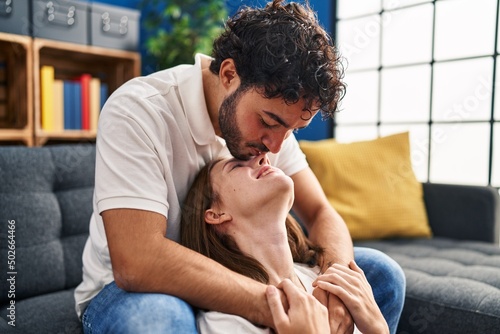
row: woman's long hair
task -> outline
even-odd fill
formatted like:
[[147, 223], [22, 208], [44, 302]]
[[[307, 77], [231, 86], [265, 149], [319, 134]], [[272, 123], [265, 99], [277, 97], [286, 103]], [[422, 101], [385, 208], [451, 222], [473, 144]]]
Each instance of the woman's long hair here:
[[[215, 226], [205, 222], [205, 211], [215, 205], [220, 204], [220, 198], [213, 188], [210, 175], [214, 165], [221, 160], [215, 160], [206, 165], [198, 174], [187, 195], [182, 210], [180, 237], [181, 244], [220, 263], [229, 269], [266, 284], [269, 282], [269, 276], [262, 264], [250, 255], [245, 254], [240, 250], [232, 237], [222, 234]], [[286, 224], [288, 239], [294, 262], [307, 264], [311, 267], [320, 263], [323, 249], [312, 244], [305, 236], [299, 224], [292, 216], [288, 214]]]

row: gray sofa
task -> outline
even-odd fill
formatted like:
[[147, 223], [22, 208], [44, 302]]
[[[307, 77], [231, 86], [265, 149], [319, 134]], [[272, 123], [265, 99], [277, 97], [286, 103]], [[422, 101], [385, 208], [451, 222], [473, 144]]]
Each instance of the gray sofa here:
[[[94, 180], [95, 146], [91, 144], [74, 144], [39, 148], [13, 147], [0, 147], [0, 287], [0, 333], [81, 333], [81, 327], [74, 311], [73, 289], [81, 280], [81, 254], [87, 237]], [[498, 230], [500, 220], [498, 191], [487, 187], [480, 187], [424, 184], [425, 201], [434, 235], [432, 239], [391, 240], [357, 243], [384, 251], [401, 264], [407, 277], [407, 293], [406, 302], [397, 333], [500, 333], [500, 250], [498, 246]], [[14, 317], [16, 327], [9, 326]], [[11, 301], [16, 301], [12, 311]]]

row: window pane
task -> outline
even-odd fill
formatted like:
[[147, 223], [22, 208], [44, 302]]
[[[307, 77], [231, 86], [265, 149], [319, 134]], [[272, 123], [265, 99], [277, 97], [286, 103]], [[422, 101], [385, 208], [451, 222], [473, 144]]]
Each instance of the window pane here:
[[499, 187], [500, 187], [500, 123], [495, 123], [494, 125], [493, 144], [493, 153], [492, 178], [492, 186]]
[[377, 125], [355, 126], [349, 126], [343, 125], [341, 126], [337, 126], [335, 130], [335, 137], [337, 141], [342, 142], [352, 142], [356, 141], [369, 140], [377, 138], [378, 134], [377, 133]]
[[436, 63], [434, 67], [433, 106], [433, 120], [444, 121], [490, 120], [491, 115], [491, 94], [493, 62], [491, 58], [484, 58], [462, 61], [458, 61], [442, 63]]
[[[500, 57], [496, 57], [497, 64], [496, 68], [495, 91], [495, 106], [494, 119], [498, 121], [500, 120]], [[490, 85], [489, 89], [491, 90], [492, 88]]]
[[410, 133], [410, 155], [414, 172], [417, 178], [421, 182], [427, 182], [428, 178], [428, 170], [429, 140], [428, 133], [429, 129], [427, 125], [409, 125], [382, 125], [380, 129], [381, 131], [381, 136], [387, 136], [393, 134], [409, 131]]
[[439, 60], [493, 54], [496, 27], [495, 23], [496, 15], [496, 0], [456, 0], [454, 1], [440, 1], [436, 2], [435, 60]]
[[[500, 42], [499, 44], [500, 38], [500, 34], [499, 36], [500, 30], [500, 25], [497, 25], [497, 53], [500, 53]], [[497, 8], [497, 9], [500, 15], [500, 8]]]
[[406, 64], [425, 62], [430, 62], [432, 58], [432, 38], [433, 4], [423, 5], [395, 11], [384, 12], [381, 20], [383, 34], [382, 43], [382, 62], [383, 66]]
[[444, 124], [434, 125], [431, 130], [431, 153], [430, 176], [431, 182], [436, 183], [469, 184], [472, 185], [488, 185], [488, 178], [490, 127], [488, 123], [472, 124], [465, 124]]
[[375, 69], [379, 67], [380, 33], [380, 15], [376, 15], [358, 19], [339, 21], [337, 25], [337, 44], [342, 57], [346, 58], [348, 62], [348, 70], [372, 68]]
[[336, 119], [339, 124], [352, 123], [374, 123], [377, 121], [378, 91], [378, 71], [368, 71], [370, 72], [346, 73], [345, 80], [347, 85], [346, 94], [341, 102], [340, 108], [340, 112], [336, 114]]
[[381, 102], [381, 122], [400, 122], [429, 121], [430, 93], [430, 76], [431, 70], [430, 65], [422, 65], [403, 68], [387, 69], [382, 71]]
[[416, 4], [421, 3], [429, 2], [432, 0], [383, 0], [383, 6], [385, 10], [389, 10], [399, 8]]
[[350, 0], [338, 0], [337, 15], [338, 18], [346, 18], [376, 13], [380, 12], [381, 8], [381, 0], [358, 0], [354, 1]]

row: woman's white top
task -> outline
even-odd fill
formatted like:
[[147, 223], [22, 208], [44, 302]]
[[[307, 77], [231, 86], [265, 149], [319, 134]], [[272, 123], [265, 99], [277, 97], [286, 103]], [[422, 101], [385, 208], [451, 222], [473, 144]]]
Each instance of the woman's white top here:
[[[225, 334], [229, 333], [236, 334], [270, 334], [274, 333], [270, 328], [257, 326], [244, 318], [236, 315], [212, 311], [199, 311], [197, 315], [197, 322], [198, 332], [201, 334]], [[319, 274], [319, 267], [314, 267], [312, 268], [304, 264], [295, 263], [294, 265], [296, 274], [308, 293], [312, 294], [313, 290], [312, 284]], [[356, 327], [354, 333], [355, 334], [360, 334]]]

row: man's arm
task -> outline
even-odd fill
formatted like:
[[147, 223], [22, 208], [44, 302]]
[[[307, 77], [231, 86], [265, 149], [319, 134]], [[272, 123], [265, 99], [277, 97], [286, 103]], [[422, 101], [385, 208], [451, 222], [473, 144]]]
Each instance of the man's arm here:
[[157, 292], [176, 296], [197, 307], [228, 313], [235, 313], [257, 323], [272, 326], [272, 320], [265, 293], [267, 286], [242, 275], [232, 272], [216, 262], [177, 243], [165, 237], [167, 224], [166, 218], [162, 215], [154, 212], [130, 209], [114, 209], [102, 212], [114, 275], [117, 286], [127, 291], [136, 292]]
[[[347, 266], [354, 258], [352, 241], [348, 230], [343, 220], [340, 216], [330, 205], [319, 182], [311, 169], [307, 168], [293, 175], [295, 198], [293, 209], [297, 216], [305, 225], [308, 231], [310, 241], [324, 248], [324, 257], [321, 266], [321, 272], [324, 272], [331, 264], [336, 263]], [[314, 295], [328, 308], [329, 314], [330, 332], [336, 334], [353, 333], [354, 327], [354, 322], [347, 308], [339, 298], [330, 294], [324, 296], [323, 300], [317, 296], [321, 291], [315, 291]]]
[[294, 182], [295, 200], [293, 210], [298, 217], [305, 225], [309, 235], [309, 239], [314, 243], [324, 248], [325, 252], [324, 260], [321, 268], [323, 273], [330, 264], [337, 263], [342, 264], [347, 266], [354, 258], [352, 240], [346, 225], [343, 220], [330, 204], [327, 199], [322, 188], [312, 170], [309, 167], [291, 176]]

